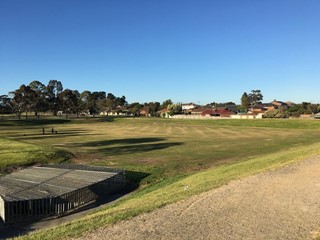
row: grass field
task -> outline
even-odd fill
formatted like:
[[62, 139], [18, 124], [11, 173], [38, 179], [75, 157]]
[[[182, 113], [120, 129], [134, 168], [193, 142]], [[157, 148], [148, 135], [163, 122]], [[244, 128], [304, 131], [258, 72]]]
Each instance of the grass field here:
[[[59, 227], [52, 231], [44, 231], [32, 234], [23, 238], [58, 239], [76, 235], [88, 230], [151, 210], [224, 184], [231, 180], [283, 165], [313, 155], [319, 154], [320, 121], [312, 120], [266, 120], [179, 120], [157, 119], [117, 119], [113, 121], [98, 119], [62, 120], [8, 121], [0, 121], [1, 140], [1, 146], [11, 144], [12, 148], [0, 148], [0, 166], [2, 170], [16, 164], [25, 165], [38, 162], [66, 161], [72, 155], [71, 162], [88, 164], [105, 165], [150, 174], [142, 180], [140, 189], [135, 193], [122, 200], [107, 207], [103, 210], [87, 217]], [[59, 134], [50, 134], [53, 126]], [[191, 186], [189, 191], [183, 191], [185, 185]], [[42, 128], [46, 129], [46, 134], [42, 135]], [[28, 159], [24, 156], [33, 156]]]

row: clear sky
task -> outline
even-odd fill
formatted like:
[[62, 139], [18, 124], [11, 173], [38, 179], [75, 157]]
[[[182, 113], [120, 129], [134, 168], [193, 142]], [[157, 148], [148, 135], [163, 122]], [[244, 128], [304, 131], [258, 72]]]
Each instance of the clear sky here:
[[125, 95], [129, 102], [163, 101], [169, 98], [176, 102], [190, 102], [201, 103], [234, 101], [238, 104], [244, 91], [249, 92], [253, 89], [261, 89], [265, 102], [276, 100], [300, 102], [305, 101], [320, 102], [320, 0], [145, 0], [0, 0], [0, 94], [4, 94], [36, 79], [47, 84], [50, 79], [60, 80], [65, 88], [83, 90], [112, 92], [117, 96]]

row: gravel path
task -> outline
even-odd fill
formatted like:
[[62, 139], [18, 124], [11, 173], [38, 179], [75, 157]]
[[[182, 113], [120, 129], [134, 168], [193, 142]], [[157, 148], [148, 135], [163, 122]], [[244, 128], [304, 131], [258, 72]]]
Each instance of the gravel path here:
[[162, 208], [149, 213], [138, 216], [127, 221], [123, 221], [112, 226], [101, 228], [82, 237], [81, 239], [127, 239], [236, 239], [256, 240], [261, 239], [300, 239], [312, 239], [320, 228], [320, 156], [277, 170], [264, 173], [231, 182], [227, 185]]

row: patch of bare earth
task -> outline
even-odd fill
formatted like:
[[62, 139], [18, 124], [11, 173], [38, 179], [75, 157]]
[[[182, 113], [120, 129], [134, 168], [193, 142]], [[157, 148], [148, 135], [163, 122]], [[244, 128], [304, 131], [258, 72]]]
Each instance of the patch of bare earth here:
[[256, 175], [232, 182], [227, 185], [162, 208], [110, 226], [86, 234], [79, 239], [208, 239], [244, 239], [248, 240], [267, 239], [312, 239], [320, 228], [320, 156], [280, 169]]

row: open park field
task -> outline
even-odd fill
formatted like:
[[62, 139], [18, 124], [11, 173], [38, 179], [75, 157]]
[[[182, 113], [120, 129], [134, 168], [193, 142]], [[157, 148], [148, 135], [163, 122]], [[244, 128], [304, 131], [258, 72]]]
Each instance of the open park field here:
[[[141, 180], [139, 190], [95, 213], [61, 226], [57, 226], [55, 230], [47, 229], [21, 237], [25, 239], [59, 239], [77, 236], [86, 231], [95, 229], [166, 205], [212, 189], [222, 185], [232, 180], [237, 179], [263, 171], [280, 167], [289, 163], [320, 154], [320, 121], [314, 120], [278, 120], [274, 119], [244, 120], [181, 120], [159, 119], [116, 119], [107, 121], [105, 118], [83, 119], [65, 120], [61, 119], [20, 121], [0, 121], [0, 165], [2, 174], [19, 166], [26, 166], [38, 163], [65, 162], [109, 166], [144, 173], [146, 177]], [[52, 126], [58, 134], [51, 134]]]

